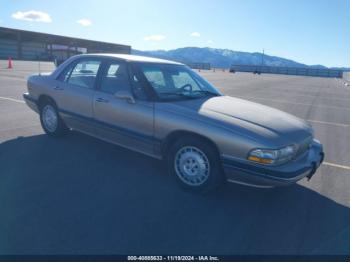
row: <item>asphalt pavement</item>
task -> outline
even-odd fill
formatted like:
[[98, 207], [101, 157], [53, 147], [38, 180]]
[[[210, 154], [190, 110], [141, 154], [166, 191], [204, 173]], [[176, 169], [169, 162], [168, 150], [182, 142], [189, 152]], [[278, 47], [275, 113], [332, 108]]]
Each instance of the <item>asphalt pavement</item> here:
[[[61, 139], [53, 139], [45, 135], [41, 129], [38, 116], [22, 102], [22, 93], [26, 90], [25, 81], [27, 75], [37, 71], [37, 64], [25, 64], [19, 68], [12, 69], [0, 68], [0, 254], [213, 254], [350, 254], [350, 88], [337, 79], [275, 75], [234, 74], [218, 71], [199, 72], [227, 95], [235, 96], [281, 109], [309, 121], [315, 129], [315, 136], [324, 144], [326, 155], [325, 161], [311, 181], [302, 180], [294, 186], [270, 190], [250, 188], [229, 183], [217, 192], [204, 196], [182, 191], [167, 173], [161, 162], [117, 146], [74, 132]], [[53, 64], [41, 64], [41, 70], [52, 70]]]

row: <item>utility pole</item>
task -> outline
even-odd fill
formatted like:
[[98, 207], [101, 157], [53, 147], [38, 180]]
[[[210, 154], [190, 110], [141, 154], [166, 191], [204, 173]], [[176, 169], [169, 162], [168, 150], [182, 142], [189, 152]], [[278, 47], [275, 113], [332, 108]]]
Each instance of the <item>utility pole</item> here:
[[264, 49], [262, 50], [261, 59], [261, 63], [260, 68], [259, 70], [257, 65], [257, 69], [256, 72], [260, 75], [261, 74], [263, 70], [264, 60]]

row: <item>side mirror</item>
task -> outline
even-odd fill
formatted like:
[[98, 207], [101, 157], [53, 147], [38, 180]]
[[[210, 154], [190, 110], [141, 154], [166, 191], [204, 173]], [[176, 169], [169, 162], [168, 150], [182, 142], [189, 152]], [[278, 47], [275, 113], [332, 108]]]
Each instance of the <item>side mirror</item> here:
[[127, 90], [119, 90], [121, 91], [117, 91], [114, 95], [116, 98], [125, 100], [129, 103], [134, 104], [135, 102], [135, 100], [131, 92]]

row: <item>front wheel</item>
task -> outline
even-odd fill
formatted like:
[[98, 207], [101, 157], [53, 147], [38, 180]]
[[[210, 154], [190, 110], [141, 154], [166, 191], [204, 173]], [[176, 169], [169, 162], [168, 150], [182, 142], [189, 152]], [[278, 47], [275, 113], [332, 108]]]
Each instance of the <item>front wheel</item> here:
[[170, 149], [167, 158], [167, 167], [171, 174], [175, 176], [180, 185], [186, 189], [193, 191], [198, 191], [204, 193], [212, 191], [222, 184], [224, 178], [221, 166], [219, 155], [215, 147], [203, 139], [194, 137], [192, 138], [184, 138], [180, 139], [173, 144]]
[[47, 101], [49, 102], [46, 102], [41, 105], [40, 116], [40, 120], [42, 127], [46, 133], [47, 134], [54, 137], [58, 137], [63, 135], [67, 129], [63, 121], [60, 117], [58, 113], [57, 109], [54, 103], [50, 101], [51, 102]]

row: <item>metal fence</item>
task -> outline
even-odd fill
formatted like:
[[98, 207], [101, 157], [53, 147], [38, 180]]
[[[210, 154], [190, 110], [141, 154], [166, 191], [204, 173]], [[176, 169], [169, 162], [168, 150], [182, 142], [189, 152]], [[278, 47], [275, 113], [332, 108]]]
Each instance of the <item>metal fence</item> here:
[[187, 63], [187, 65], [193, 69], [195, 69], [210, 70], [211, 68], [211, 64], [209, 63]]
[[286, 67], [268, 66], [264, 66], [242, 65], [232, 65], [230, 68], [230, 72], [248, 72], [260, 74], [260, 73], [275, 74], [295, 75], [306, 76], [324, 77], [328, 77], [343, 78], [343, 70], [326, 69], [322, 69], [297, 67]]

